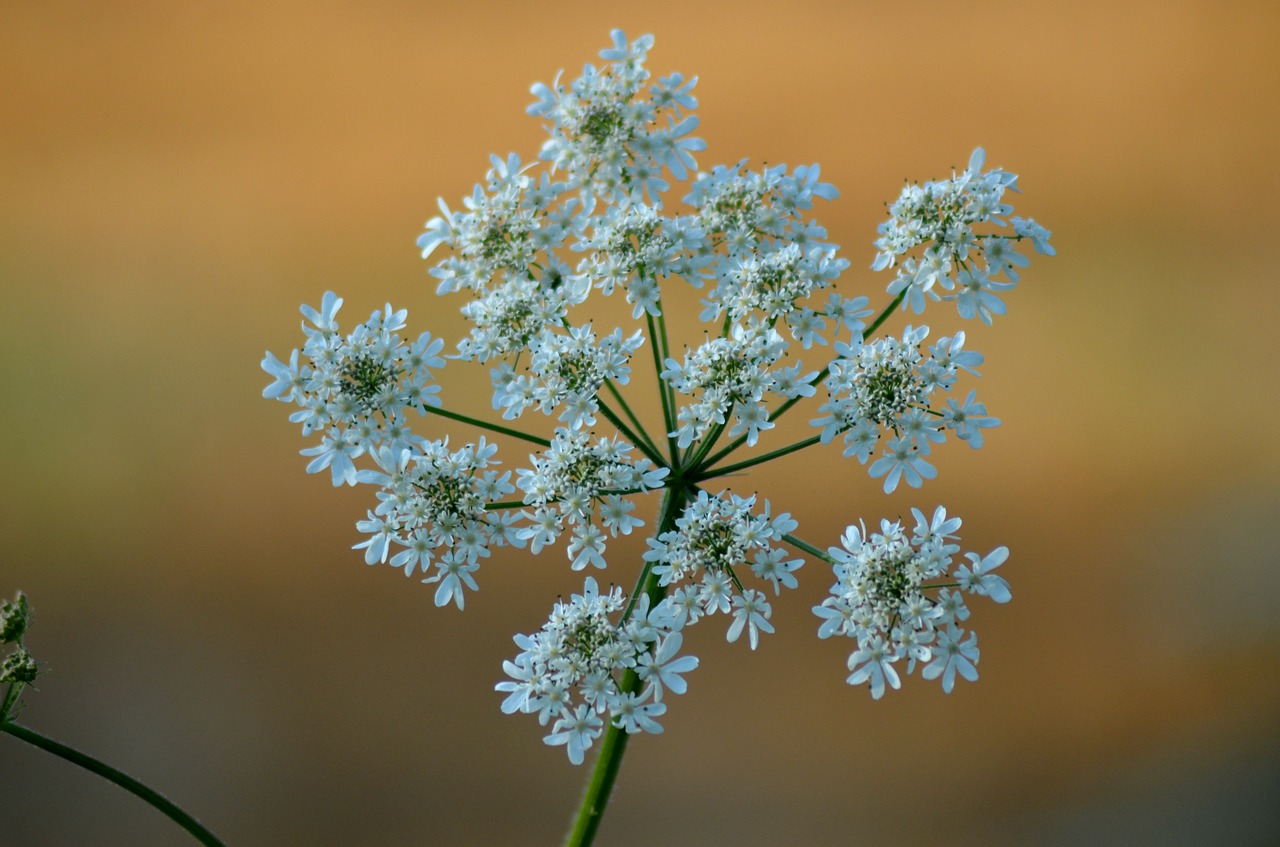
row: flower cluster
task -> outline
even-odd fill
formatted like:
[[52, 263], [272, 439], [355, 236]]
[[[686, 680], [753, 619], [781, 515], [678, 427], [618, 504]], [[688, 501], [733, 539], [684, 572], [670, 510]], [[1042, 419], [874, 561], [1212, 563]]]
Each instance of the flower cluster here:
[[814, 394], [811, 382], [817, 373], [800, 374], [801, 364], [770, 370], [782, 359], [787, 347], [785, 340], [769, 325], [753, 323], [750, 327], [734, 325], [729, 336], [711, 339], [686, 354], [683, 364], [669, 358], [660, 377], [679, 393], [698, 399], [680, 408], [677, 416], [678, 428], [670, 434], [676, 437], [679, 448], [686, 448], [718, 425], [723, 426], [731, 412], [736, 423], [729, 432], [731, 437], [745, 435], [748, 445], [755, 446], [761, 431], [775, 426], [769, 420], [768, 397], [791, 399]]
[[301, 350], [307, 361], [300, 363], [298, 350], [294, 350], [287, 366], [269, 352], [261, 365], [276, 380], [265, 388], [262, 396], [299, 405], [290, 420], [301, 424], [304, 436], [321, 431], [321, 444], [301, 452], [315, 457], [308, 467], [308, 473], [330, 468], [334, 485], [357, 483], [357, 470], [353, 460], [384, 445], [400, 450], [420, 442], [410, 431], [405, 413], [412, 408], [422, 415], [428, 406], [440, 406], [439, 387], [433, 383], [431, 370], [444, 367], [443, 342], [426, 332], [407, 346], [396, 333], [404, 328], [407, 310], [393, 311], [390, 304], [344, 338], [339, 334], [336, 316], [344, 300], [328, 291], [318, 311], [304, 305], [302, 312], [311, 324], [302, 323], [308, 341]]
[[962, 522], [939, 507], [930, 520], [913, 508], [916, 524], [910, 536], [900, 522], [882, 521], [879, 533], [868, 533], [864, 527], [849, 526], [841, 540], [842, 547], [830, 549], [837, 581], [815, 613], [822, 619], [819, 638], [842, 635], [855, 639], [858, 647], [849, 657], [850, 684], [869, 682], [873, 697], [881, 698], [887, 685], [899, 689], [901, 680], [893, 665], [905, 659], [908, 674], [921, 662], [925, 679], [941, 678], [944, 691], [952, 691], [957, 673], [969, 681], [977, 680], [977, 636], [958, 626], [970, 614], [962, 596], [966, 593], [988, 597], [999, 604], [1012, 598], [1006, 580], [992, 572], [1007, 559], [1008, 549], [999, 546], [984, 558], [968, 552], [969, 564], [952, 569], [953, 558], [960, 548], [951, 543]]
[[0, 685], [7, 686], [0, 698], [0, 724], [12, 718], [20, 708], [20, 696], [25, 686], [34, 682], [42, 672], [36, 660], [23, 644], [24, 637], [32, 622], [32, 611], [26, 595], [20, 590], [13, 601], [0, 601], [0, 645], [12, 646], [12, 650], [0, 661]]
[[540, 153], [541, 158], [568, 172], [573, 182], [594, 196], [622, 202], [653, 197], [669, 189], [669, 184], [659, 175], [665, 170], [681, 181], [697, 167], [692, 152], [705, 149], [705, 141], [687, 136], [699, 124], [696, 116], [683, 114], [698, 106], [690, 92], [697, 82], [675, 74], [652, 85], [646, 97], [643, 90], [650, 76], [643, 65], [654, 38], [646, 35], [629, 44], [621, 31], [613, 31], [613, 46], [599, 54], [611, 64], [600, 70], [588, 65], [581, 76], [566, 88], [556, 80], [551, 87], [539, 82], [530, 89], [538, 101], [528, 107], [527, 113], [547, 119], [549, 136]]
[[[926, 298], [955, 300], [960, 314], [968, 320], [976, 316], [989, 326], [993, 315], [1005, 314], [1006, 306], [996, 293], [1013, 289], [1020, 278], [1015, 268], [1028, 266], [1030, 259], [1014, 250], [1016, 242], [1029, 238], [1037, 252], [1054, 256], [1055, 250], [1048, 244], [1051, 233], [1031, 219], [1002, 219], [1014, 209], [1004, 198], [1006, 190], [1017, 191], [1017, 175], [997, 169], [983, 173], [985, 150], [976, 148], [965, 171], [948, 180], [906, 185], [897, 201], [890, 208], [890, 219], [878, 227], [881, 235], [874, 244], [879, 252], [872, 266], [876, 271], [898, 264], [898, 258], [925, 244], [920, 255], [905, 258], [887, 292], [902, 295], [904, 304], [917, 314], [924, 311]], [[1012, 222], [1015, 235], [976, 232], [974, 227], [985, 223], [1003, 227]], [[934, 287], [954, 293], [939, 295]], [[1004, 274], [1005, 282], [994, 279]]]
[[756, 497], [743, 498], [729, 493], [713, 497], [701, 490], [676, 521], [675, 528], [650, 539], [644, 556], [661, 586], [677, 586], [653, 612], [675, 631], [697, 622], [701, 616], [722, 612], [733, 617], [726, 639], [733, 643], [746, 628], [752, 650], [758, 646], [759, 631], [774, 632], [769, 620], [773, 611], [764, 594], [756, 589], [744, 589], [734, 567], [749, 565], [755, 575], [771, 584], [778, 595], [782, 587], [794, 588], [798, 584], [793, 572], [803, 564], [802, 559], [787, 559], [784, 549], [774, 546], [799, 525], [786, 512], [773, 517], [767, 500], [760, 516], [751, 513]]
[[519, 538], [529, 541], [531, 550], [535, 554], [558, 538], [569, 525], [572, 535], [568, 550], [574, 570], [581, 570], [588, 564], [604, 569], [605, 537], [596, 520], [613, 536], [628, 535], [644, 522], [632, 514], [636, 504], [625, 496], [662, 487], [669, 468], [655, 467], [645, 458], [630, 460], [632, 446], [619, 438], [602, 437], [594, 440], [585, 432], [560, 428], [548, 449], [540, 456], [530, 455], [532, 469], [519, 469], [517, 485], [524, 494], [523, 503], [536, 507], [532, 513], [522, 513], [531, 523], [519, 531]]
[[[666, 711], [663, 692], [684, 693], [687, 685], [681, 675], [698, 667], [697, 657], [678, 655], [683, 639], [679, 631], [671, 631], [648, 613], [647, 597], [622, 621], [615, 623], [612, 618], [624, 610], [625, 603], [620, 587], [600, 595], [595, 578], [587, 577], [583, 593], [555, 604], [549, 620], [538, 633], [514, 637], [522, 652], [503, 665], [511, 681], [497, 684], [497, 690], [509, 693], [501, 708], [506, 713], [522, 712], [536, 714], [543, 727], [554, 720], [546, 743], [565, 746], [571, 763], [581, 764], [584, 752], [601, 735], [606, 718], [629, 733], [663, 731], [656, 719]], [[625, 689], [623, 678], [632, 671], [644, 687], [638, 691]]]
[[449, 452], [447, 440], [416, 442], [414, 450], [384, 447], [373, 453], [378, 469], [358, 471], [357, 482], [380, 485], [377, 507], [356, 528], [370, 537], [354, 547], [365, 550], [366, 564], [388, 563], [405, 571], [406, 576], [428, 571], [433, 563], [437, 572], [421, 581], [439, 584], [434, 603], [441, 607], [452, 600], [460, 609], [464, 607], [463, 588], [478, 589], [471, 574], [479, 568], [479, 559], [489, 557], [491, 546], [523, 546], [524, 538], [513, 528], [514, 514], [489, 510], [489, 505], [516, 490], [509, 482], [511, 474], [490, 469], [498, 447], [482, 438], [477, 442]]
[[[535, 161], [491, 155], [489, 170], [456, 210], [442, 201], [417, 242], [442, 295], [462, 294], [469, 328], [450, 359], [487, 367], [491, 417], [446, 408], [434, 373], [444, 366], [443, 343], [424, 333], [415, 343], [400, 340], [406, 315], [387, 306], [346, 337], [337, 332], [338, 297], [328, 292], [318, 309], [304, 307], [306, 342], [285, 364], [269, 353], [262, 366], [273, 378], [264, 395], [298, 406], [291, 418], [322, 442], [306, 449], [310, 472], [330, 470], [334, 483], [375, 485], [377, 503], [358, 524], [366, 563], [391, 565], [436, 586], [435, 604], [462, 606], [480, 565], [503, 546], [539, 553], [563, 539], [571, 571], [626, 566], [613, 552], [646, 524], [639, 501], [662, 492], [632, 589], [599, 590], [594, 576], [535, 633], [515, 636], [521, 653], [506, 664], [504, 711], [534, 714], [575, 764], [604, 732], [659, 732], [669, 693], [681, 693], [697, 659], [681, 655], [684, 628], [719, 612], [728, 618], [727, 639], [758, 647], [760, 634], [774, 631], [767, 589], [794, 588], [805, 556], [832, 565], [838, 581], [818, 609], [822, 635], [855, 638], [849, 682], [870, 684], [874, 697], [899, 684], [898, 662], [952, 688], [956, 677], [976, 677], [976, 637], [962, 629], [967, 594], [1007, 601], [1007, 585], [991, 572], [1008, 555], [1004, 547], [953, 569], [959, 521], [940, 509], [909, 532], [887, 521], [876, 534], [850, 525], [840, 547], [823, 548], [798, 537], [799, 522], [754, 494], [733, 494], [709, 483], [835, 440], [891, 493], [901, 482], [918, 488], [938, 473], [930, 454], [951, 435], [977, 449], [996, 420], [970, 389], [962, 401], [949, 394], [984, 362], [961, 330], [935, 337], [924, 323], [881, 331], [900, 309], [921, 313], [931, 301], [955, 300], [961, 317], [990, 323], [1029, 260], [1016, 249], [1023, 240], [1050, 256], [1049, 233], [1033, 221], [1009, 216], [1016, 175], [987, 169], [981, 148], [952, 179], [906, 186], [875, 241], [874, 269], [897, 268], [886, 304], [844, 292], [848, 262], [812, 214], [815, 203], [840, 196], [815, 165], [750, 167], [747, 161], [698, 171], [694, 79], [672, 74], [653, 83], [645, 66], [654, 39], [612, 33], [612, 44], [572, 82], [533, 85], [529, 113], [542, 120], [549, 136]], [[497, 442], [429, 440], [408, 430], [410, 408], [435, 426], [443, 419], [536, 446], [513, 471], [500, 467]], [[778, 419], [803, 402], [817, 434], [792, 444], [782, 440]], [[667, 320], [677, 310], [704, 323], [694, 336], [676, 343]], [[628, 305], [611, 311], [598, 302], [616, 294]], [[682, 208], [665, 199], [678, 182]], [[654, 373], [632, 378], [647, 359]], [[531, 432], [517, 422], [543, 421]]]
[[818, 410], [827, 413], [811, 422], [822, 429], [821, 440], [825, 444], [841, 433], [845, 447], [844, 456], [854, 456], [865, 465], [881, 435], [887, 430], [894, 433], [882, 456], [868, 468], [872, 478], [884, 477], [884, 492], [893, 492], [901, 478], [914, 488], [936, 475], [936, 469], [924, 459], [933, 444], [943, 442], [949, 430], [976, 449], [983, 445], [982, 429], [999, 425], [999, 420], [986, 416], [985, 405], [975, 402], [975, 392], [970, 392], [962, 405], [950, 398], [944, 410], [933, 409], [930, 396], [952, 388], [961, 369], [977, 376], [976, 366], [983, 362], [982, 354], [964, 349], [965, 333], [943, 338], [923, 355], [919, 350], [930, 328], [908, 326], [900, 339], [888, 337], [865, 343], [857, 337], [851, 344], [837, 343], [825, 384], [829, 399]]
[[598, 341], [590, 325], [572, 328], [564, 335], [544, 331], [529, 340], [527, 348], [530, 353], [527, 374], [517, 374], [510, 365], [495, 369], [493, 405], [508, 419], [518, 418], [529, 408], [536, 407], [546, 414], [562, 407], [559, 419], [574, 429], [594, 425], [599, 408], [597, 394], [607, 381], [621, 386], [629, 381], [631, 355], [643, 344], [640, 332], [624, 338], [619, 328]]

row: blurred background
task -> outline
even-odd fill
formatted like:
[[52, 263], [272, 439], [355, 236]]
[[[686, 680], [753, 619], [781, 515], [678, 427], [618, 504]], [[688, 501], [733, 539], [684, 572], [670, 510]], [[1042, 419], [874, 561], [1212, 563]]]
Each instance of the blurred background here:
[[[304, 474], [303, 442], [283, 405], [262, 400], [261, 357], [300, 345], [298, 306], [333, 288], [346, 298], [344, 328], [388, 301], [410, 310], [410, 331], [460, 338], [459, 299], [438, 299], [413, 242], [441, 195], [455, 208], [497, 153], [535, 157], [543, 131], [524, 111], [530, 84], [596, 61], [612, 27], [656, 35], [650, 70], [699, 75], [701, 163], [817, 163], [843, 195], [815, 212], [853, 264], [841, 287], [883, 304], [888, 277], [869, 272], [875, 227], [904, 180], [945, 177], [982, 144], [990, 164], [1021, 174], [1017, 211], [1053, 229], [1057, 258], [1036, 257], [995, 327], [964, 326], [987, 359], [979, 396], [1004, 423], [978, 452], [947, 444], [937, 481], [885, 497], [857, 464], [816, 449], [738, 481], [801, 520], [800, 534], [825, 548], [848, 524], [942, 504], [965, 519], [965, 550], [1009, 545], [1013, 604], [972, 603], [983, 678], [948, 695], [915, 676], [880, 702], [844, 683], [848, 644], [817, 641], [811, 608], [831, 584], [829, 568], [806, 564], [799, 590], [775, 603], [777, 631], [753, 654], [712, 623], [689, 634], [702, 664], [666, 718], [666, 734], [633, 742], [599, 839], [601, 845], [1280, 844], [1280, 457], [1275, 349], [1280, 302], [1280, 5], [1260, 2], [1010, 3], [556, 3], [50, 3], [0, 3], [0, 524], [0, 595], [25, 589], [39, 614], [27, 643], [50, 670], [28, 696], [23, 722], [94, 754], [168, 793], [232, 845], [558, 843], [589, 773], [544, 744], [534, 718], [502, 716], [494, 689], [515, 632], [536, 630], [556, 597], [582, 588], [559, 553], [490, 559], [464, 613], [432, 606], [432, 590], [349, 549], [372, 495]], [[6, 736], [0, 738], [0, 843], [18, 845], [161, 845], [189, 843], [177, 827], [109, 784]], [[487, 374], [456, 365], [444, 378], [449, 407], [482, 414]], [[617, 544], [608, 578], [629, 586], [643, 539]], [[927, 315], [940, 334], [961, 325], [949, 307]], [[518, 466], [528, 450], [506, 444], [507, 465]]]

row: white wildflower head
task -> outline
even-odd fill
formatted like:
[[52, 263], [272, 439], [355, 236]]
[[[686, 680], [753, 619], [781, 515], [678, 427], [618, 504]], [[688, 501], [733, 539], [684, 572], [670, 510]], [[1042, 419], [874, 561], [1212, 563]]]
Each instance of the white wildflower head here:
[[[905, 185], [898, 200], [891, 205], [889, 220], [881, 224], [875, 246], [878, 252], [872, 266], [876, 271], [898, 265], [897, 274], [887, 291], [901, 297], [904, 307], [921, 314], [927, 301], [954, 300], [963, 318], [977, 317], [989, 325], [994, 315], [1005, 314], [1006, 306], [997, 294], [1013, 288], [1020, 278], [1015, 268], [1028, 266], [1029, 260], [1015, 249], [1018, 242], [1028, 238], [1037, 252], [1053, 255], [1053, 248], [1048, 244], [1049, 232], [1033, 222], [1013, 217], [1013, 235], [978, 231], [981, 226], [1006, 227], [1010, 223], [1004, 219], [1014, 208], [1006, 202], [1006, 191], [1017, 191], [1017, 175], [998, 169], [983, 172], [985, 150], [976, 148], [966, 170], [947, 180]], [[920, 253], [899, 261], [921, 247]]]
[[[736, 606], [728, 640], [736, 640], [744, 621], [751, 618], [766, 625], [772, 610], [761, 592], [743, 587], [740, 573], [749, 569], [772, 585], [777, 594], [782, 586], [795, 587], [793, 572], [803, 561], [798, 559], [783, 561], [786, 553], [777, 546], [796, 525], [788, 513], [773, 516], [766, 500], [761, 514], [752, 514], [756, 497], [743, 498], [728, 492], [712, 497], [704, 491], [683, 510], [673, 529], [648, 540], [649, 549], [644, 555], [662, 586], [689, 585], [685, 590], [664, 600], [654, 611], [675, 630], [716, 612], [729, 613]], [[752, 647], [756, 640], [753, 629]]]
[[[263, 395], [295, 406], [291, 419], [320, 442], [303, 450], [312, 473], [329, 469], [333, 482], [376, 486], [355, 544], [369, 565], [388, 564], [435, 587], [435, 604], [462, 607], [497, 548], [518, 547], [532, 556], [561, 544], [572, 570], [633, 568], [631, 599], [588, 578], [582, 594], [557, 604], [540, 632], [515, 637], [521, 653], [506, 664], [504, 711], [533, 713], [575, 764], [604, 732], [659, 732], [670, 694], [682, 694], [697, 659], [682, 655], [684, 629], [712, 614], [727, 616], [726, 639], [756, 646], [773, 629], [770, 599], [797, 585], [802, 554], [834, 564], [837, 584], [820, 607], [821, 635], [854, 638], [849, 681], [868, 684], [876, 697], [900, 685], [902, 663], [951, 690], [955, 679], [976, 677], [977, 637], [964, 629], [970, 595], [1008, 601], [1008, 585], [995, 573], [1008, 551], [956, 559], [958, 522], [941, 510], [911, 530], [886, 520], [875, 533], [853, 526], [829, 553], [797, 536], [798, 522], [763, 499], [712, 491], [760, 464], [812, 447], [856, 458], [887, 492], [935, 477], [932, 452], [952, 436], [977, 449], [998, 421], [970, 388], [952, 395], [984, 362], [961, 331], [942, 336], [923, 323], [882, 328], [902, 308], [920, 314], [931, 301], [953, 300], [961, 316], [991, 322], [1028, 263], [1023, 244], [1051, 256], [1050, 232], [1034, 220], [1010, 216], [1017, 176], [986, 166], [982, 149], [951, 179], [906, 185], [879, 230], [873, 267], [896, 272], [881, 303], [849, 289], [849, 262], [814, 215], [815, 207], [840, 196], [815, 165], [719, 165], [699, 171], [695, 79], [676, 73], [654, 80], [646, 66], [654, 39], [613, 32], [599, 64], [534, 86], [528, 112], [543, 123], [548, 138], [533, 158], [497, 154], [469, 193], [428, 220], [417, 242], [439, 295], [457, 296], [468, 327], [449, 359], [479, 369], [492, 408], [466, 411], [445, 404], [434, 374], [445, 365], [442, 342], [428, 334], [402, 339], [407, 314], [388, 305], [345, 336], [338, 329], [339, 297], [329, 291], [318, 308], [303, 307], [305, 343], [284, 362], [268, 353], [262, 364], [272, 380]], [[444, 422], [525, 443], [514, 469], [499, 465], [496, 441], [444, 431]], [[801, 403], [818, 434], [789, 444], [777, 420]], [[619, 536], [648, 533], [643, 557], [618, 557]], [[677, 339], [671, 329], [697, 317], [703, 326]], [[655, 521], [642, 501], [662, 490]]]
[[[586, 577], [583, 592], [555, 605], [547, 622], [536, 634], [515, 636], [521, 652], [504, 666], [510, 681], [499, 683], [497, 690], [508, 693], [502, 711], [536, 714], [543, 725], [553, 724], [545, 743], [564, 746], [571, 761], [580, 765], [584, 752], [602, 732], [605, 719], [630, 732], [662, 732], [655, 718], [666, 710], [660, 703], [664, 690], [682, 693], [685, 685], [680, 675], [697, 667], [696, 657], [676, 657], [681, 641], [679, 636], [649, 622], [647, 598], [642, 598], [629, 617], [622, 618], [626, 603], [620, 588], [614, 587], [602, 595], [594, 578]], [[622, 682], [627, 671], [637, 671], [647, 684], [641, 692], [625, 691]]]
[[394, 311], [389, 304], [345, 337], [339, 335], [336, 314], [344, 301], [328, 291], [319, 311], [304, 306], [302, 311], [312, 324], [302, 324], [308, 340], [302, 349], [303, 361], [295, 349], [287, 366], [269, 352], [261, 366], [276, 379], [264, 391], [264, 396], [299, 405], [300, 410], [291, 415], [291, 420], [301, 423], [304, 435], [322, 432], [322, 444], [302, 451], [303, 455], [316, 456], [307, 468], [309, 474], [330, 468], [334, 485], [356, 483], [354, 459], [381, 446], [404, 449], [418, 440], [409, 431], [406, 414], [410, 409], [424, 415], [428, 407], [440, 405], [439, 386], [434, 383], [432, 370], [444, 367], [443, 342], [424, 332], [413, 344], [405, 344], [397, 332], [405, 327], [406, 311]]
[[858, 646], [849, 658], [850, 684], [869, 682], [875, 698], [882, 696], [885, 684], [897, 689], [899, 676], [892, 666], [905, 660], [908, 673], [922, 662], [926, 678], [934, 678], [945, 671], [944, 688], [950, 692], [957, 670], [967, 679], [976, 679], [977, 648], [976, 635], [965, 640], [959, 623], [970, 616], [963, 594], [983, 595], [1002, 603], [1011, 599], [1006, 581], [992, 572], [1007, 558], [1008, 549], [1000, 547], [984, 558], [969, 553], [970, 565], [953, 568], [954, 556], [961, 549], [952, 542], [961, 524], [960, 518], [949, 518], [944, 508], [938, 507], [931, 519], [913, 508], [916, 525], [910, 534], [900, 522], [881, 521], [880, 532], [869, 532], [858, 526], [848, 526], [839, 546], [830, 548], [836, 580], [827, 598], [813, 610], [823, 621], [818, 634], [824, 639], [838, 634], [854, 639]]

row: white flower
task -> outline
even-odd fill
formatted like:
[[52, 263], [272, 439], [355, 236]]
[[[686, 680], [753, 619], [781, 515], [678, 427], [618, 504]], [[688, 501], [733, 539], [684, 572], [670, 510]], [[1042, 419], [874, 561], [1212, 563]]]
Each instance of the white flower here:
[[603, 721], [586, 704], [578, 706], [572, 716], [563, 717], [557, 720], [551, 733], [544, 738], [545, 743], [551, 746], [565, 745], [570, 763], [578, 765], [584, 762], [584, 753], [602, 733]]
[[663, 727], [653, 719], [666, 713], [666, 704], [661, 702], [647, 702], [648, 697], [632, 693], [626, 693], [619, 698], [613, 718], [612, 723], [632, 735], [641, 731], [653, 734], [663, 733]]
[[1000, 576], [991, 572], [997, 568], [1008, 558], [1008, 547], [1001, 546], [996, 548], [984, 558], [972, 553], [965, 554], [970, 561], [972, 568], [961, 564], [956, 573], [961, 588], [972, 593], [986, 596], [998, 603], [1007, 603], [1012, 598], [1007, 581]]
[[757, 649], [760, 630], [771, 634], [775, 630], [770, 622], [771, 608], [763, 594], [752, 589], [733, 598], [733, 621], [727, 633], [727, 641], [734, 642], [739, 638], [744, 628], [748, 631], [751, 650]]
[[936, 657], [921, 670], [924, 678], [932, 680], [941, 676], [943, 691], [949, 693], [953, 690], [957, 673], [968, 681], [976, 681], [978, 674], [976, 667], [979, 657], [976, 634], [968, 633], [969, 637], [961, 641], [966, 632], [952, 624], [938, 634], [938, 640], [935, 649]]
[[[498, 683], [495, 690], [508, 694], [502, 705], [504, 713], [521, 712], [537, 714], [543, 725], [554, 720], [551, 733], [545, 739], [548, 744], [565, 746], [571, 762], [581, 763], [583, 752], [602, 731], [604, 717], [629, 732], [662, 732], [655, 718], [666, 712], [661, 702], [664, 690], [678, 695], [687, 689], [681, 675], [697, 667], [696, 657], [678, 655], [682, 640], [678, 633], [664, 633], [650, 613], [647, 597], [640, 599], [628, 618], [615, 623], [613, 619], [626, 605], [620, 589], [614, 588], [602, 595], [594, 578], [586, 578], [583, 592], [555, 605], [548, 620], [537, 634], [515, 636], [521, 653], [503, 665], [509, 680]], [[623, 680], [632, 669], [647, 684], [640, 692], [623, 689]]]
[[[1029, 261], [1021, 242], [1052, 256], [1049, 231], [1032, 220], [1010, 216], [1017, 175], [986, 167], [981, 147], [951, 179], [906, 185], [878, 229], [874, 269], [894, 268], [887, 304], [835, 290], [849, 264], [811, 213], [816, 201], [839, 196], [816, 165], [697, 168], [695, 77], [674, 73], [653, 83], [646, 65], [653, 38], [614, 31], [598, 65], [533, 86], [529, 111], [548, 135], [535, 161], [493, 154], [482, 179], [451, 208], [442, 198], [417, 242], [439, 294], [462, 294], [467, 330], [450, 357], [433, 335], [406, 336], [407, 312], [387, 304], [345, 335], [337, 325], [342, 299], [327, 291], [318, 307], [302, 306], [304, 343], [286, 361], [266, 352], [264, 397], [292, 404], [290, 417], [310, 440], [308, 472], [329, 471], [334, 485], [374, 485], [376, 504], [356, 526], [364, 559], [435, 585], [435, 604], [463, 606], [482, 562], [507, 545], [539, 553], [562, 539], [572, 570], [605, 569], [613, 539], [645, 526], [635, 496], [669, 487], [659, 527], [647, 540], [635, 598], [586, 577], [582, 593], [556, 603], [539, 632], [514, 637], [520, 653], [504, 664], [502, 711], [536, 715], [550, 745], [561, 746], [576, 764], [609, 726], [627, 732], [659, 732], [670, 694], [682, 694], [698, 659], [680, 654], [683, 628], [717, 613], [728, 616], [726, 639], [758, 648], [760, 634], [774, 632], [767, 590], [742, 584], [754, 577], [775, 590], [798, 587], [796, 548], [832, 562], [836, 582], [815, 612], [820, 638], [850, 637], [849, 683], [868, 685], [877, 700], [916, 668], [951, 691], [956, 676], [976, 678], [977, 638], [963, 630], [973, 595], [1007, 603], [1010, 586], [996, 571], [1008, 556], [1003, 546], [957, 565], [959, 518], [912, 509], [914, 528], [886, 519], [875, 532], [851, 525], [828, 555], [793, 535], [798, 522], [757, 497], [704, 491], [710, 481], [835, 438], [889, 492], [936, 476], [926, 457], [951, 434], [977, 449], [996, 420], [970, 390], [963, 401], [943, 397], [984, 362], [960, 331], [925, 346], [930, 327], [908, 325], [896, 336], [879, 333], [890, 313], [952, 300], [961, 316], [991, 323]], [[558, 421], [534, 433], [444, 406], [436, 376], [448, 359], [486, 366], [492, 391], [490, 416], [514, 421], [535, 410]], [[412, 431], [420, 416], [440, 417], [539, 445], [519, 468], [500, 469], [496, 445], [482, 438], [459, 447]], [[779, 417], [820, 392], [807, 409], [820, 435], [788, 444]], [[699, 290], [704, 328], [688, 340], [668, 335], [700, 315], [680, 314], [685, 286]], [[621, 295], [631, 322], [616, 327], [602, 298]], [[667, 197], [674, 182], [687, 180], [680, 213]], [[807, 370], [796, 353], [802, 349], [825, 360]], [[632, 368], [652, 365], [655, 379], [632, 379]], [[755, 455], [727, 459], [744, 446]]]
[[878, 700], [884, 695], [886, 683], [894, 689], [900, 688], [900, 678], [892, 665], [899, 657], [889, 650], [881, 636], [874, 636], [865, 644], [851, 654], [848, 661], [848, 667], [852, 672], [847, 679], [847, 683], [855, 685], [869, 681], [873, 698]]
[[[989, 324], [993, 315], [1005, 313], [1005, 306], [993, 292], [1012, 288], [1019, 278], [1013, 268], [1026, 266], [1030, 261], [1013, 249], [1011, 241], [1030, 237], [1038, 253], [1054, 254], [1048, 243], [1049, 232], [1030, 220], [1011, 218], [1016, 236], [977, 232], [976, 227], [985, 224], [1001, 227], [1008, 225], [1002, 217], [1013, 210], [1004, 200], [1005, 190], [1015, 190], [1017, 176], [999, 169], [983, 172], [985, 152], [979, 147], [973, 151], [967, 170], [947, 180], [907, 185], [890, 209], [890, 219], [879, 226], [880, 237], [874, 242], [878, 252], [872, 266], [876, 271], [894, 266], [899, 258], [926, 244], [921, 259], [907, 258], [888, 289], [889, 293], [903, 297], [904, 306], [918, 313], [924, 310], [926, 300], [955, 299], [962, 318], [978, 317]], [[958, 295], [938, 296], [933, 289], [937, 286], [950, 290], [953, 282], [948, 273], [953, 265], [962, 266], [955, 280], [962, 289]], [[998, 284], [989, 278], [1004, 273], [1009, 282]], [[970, 255], [970, 251], [981, 253], [981, 263]]]
[[887, 445], [884, 455], [870, 466], [869, 473], [874, 479], [885, 475], [884, 488], [885, 493], [891, 493], [896, 487], [900, 478], [905, 478], [909, 485], [917, 488], [921, 486], [923, 479], [933, 479], [936, 475], [936, 469], [922, 458], [924, 454], [909, 438], [896, 438]]
[[661, 700], [664, 691], [680, 694], [687, 692], [687, 684], [681, 675], [698, 668], [698, 658], [691, 656], [676, 657], [683, 640], [681, 632], [671, 632], [663, 638], [657, 650], [640, 656], [637, 663], [637, 671], [641, 680], [648, 682], [652, 687], [655, 700]]

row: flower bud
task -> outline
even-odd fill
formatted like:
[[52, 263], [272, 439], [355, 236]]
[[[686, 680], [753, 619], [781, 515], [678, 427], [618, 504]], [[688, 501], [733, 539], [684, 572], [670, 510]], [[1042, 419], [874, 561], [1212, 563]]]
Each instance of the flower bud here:
[[16, 643], [20, 641], [29, 626], [31, 615], [26, 595], [19, 591], [14, 602], [4, 601], [0, 605], [0, 643]]
[[39, 672], [37, 664], [35, 660], [28, 651], [20, 647], [0, 664], [0, 683], [19, 683], [28, 684], [34, 682]]

